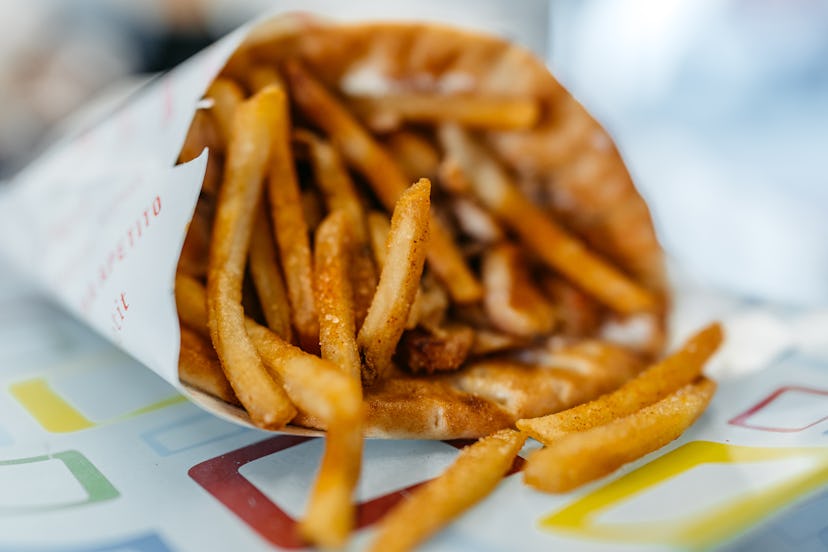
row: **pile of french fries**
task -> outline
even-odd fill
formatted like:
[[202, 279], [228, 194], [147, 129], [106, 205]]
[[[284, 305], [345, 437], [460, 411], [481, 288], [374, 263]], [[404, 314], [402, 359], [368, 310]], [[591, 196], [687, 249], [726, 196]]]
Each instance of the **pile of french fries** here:
[[[628, 316], [662, 311], [662, 298], [607, 260], [528, 197], [481, 136], [486, 130], [530, 130], [540, 115], [540, 105], [532, 98], [411, 92], [375, 97], [352, 97], [324, 86], [300, 61], [290, 59], [278, 65], [252, 65], [240, 76], [221, 75], [212, 83], [196, 113], [179, 160], [184, 163], [209, 148], [209, 160], [203, 188], [180, 259], [175, 291], [181, 326], [180, 378], [185, 384], [244, 409], [254, 425], [276, 431], [289, 424], [326, 430], [326, 449], [300, 530], [309, 543], [334, 548], [345, 544], [354, 524], [353, 492], [360, 473], [364, 421], [363, 392], [404, 372], [425, 376], [459, 370], [471, 360], [519, 352], [525, 347], [564, 334], [571, 338], [591, 335], [604, 311]], [[408, 550], [489, 493], [508, 470], [529, 435], [547, 446], [528, 458], [525, 481], [538, 489], [560, 493], [604, 475], [676, 438], [701, 414], [716, 388], [700, 371], [721, 340], [719, 326], [711, 326], [674, 354], [606, 396], [557, 414], [519, 421], [516, 429], [506, 427], [463, 450], [455, 464], [385, 517], [372, 548], [376, 550]]]

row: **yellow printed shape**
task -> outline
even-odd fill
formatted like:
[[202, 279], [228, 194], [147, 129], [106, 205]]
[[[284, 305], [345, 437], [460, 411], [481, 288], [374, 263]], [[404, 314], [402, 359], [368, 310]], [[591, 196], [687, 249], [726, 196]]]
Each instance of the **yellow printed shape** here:
[[34, 378], [10, 385], [10, 392], [21, 404], [40, 424], [45, 430], [54, 433], [68, 433], [118, 422], [171, 405], [187, 401], [183, 396], [177, 394], [112, 419], [99, 422], [92, 422], [53, 389], [44, 378]]
[[64, 400], [61, 396], [54, 392], [46, 381], [40, 377], [11, 385], [10, 392], [39, 423], [49, 432], [58, 433], [74, 432], [92, 427], [96, 425]]
[[[828, 448], [771, 448], [740, 446], [704, 441], [694, 441], [680, 447], [584, 496], [560, 510], [541, 519], [540, 524], [541, 529], [583, 537], [636, 543], [662, 543], [694, 549], [707, 547], [741, 531], [805, 493], [828, 483]], [[815, 460], [811, 468], [757, 492], [752, 492], [678, 521], [669, 522], [600, 523], [594, 518], [622, 502], [646, 491], [699, 465], [710, 463], [755, 463], [794, 458], [810, 458]]]

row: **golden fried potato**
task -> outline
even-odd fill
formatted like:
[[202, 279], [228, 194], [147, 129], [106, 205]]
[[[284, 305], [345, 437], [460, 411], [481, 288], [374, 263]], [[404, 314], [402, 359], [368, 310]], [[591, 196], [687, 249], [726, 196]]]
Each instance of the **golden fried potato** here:
[[680, 349], [660, 362], [650, 367], [618, 389], [595, 400], [561, 412], [538, 418], [518, 420], [517, 427], [539, 441], [552, 445], [567, 433], [584, 431], [631, 414], [662, 399], [676, 390], [690, 383], [700, 376], [704, 365], [719, 347], [723, 338], [721, 327], [718, 323], [709, 326], [694, 336]]
[[716, 383], [702, 377], [698, 382], [687, 385], [655, 403], [631, 414], [581, 432], [571, 433], [529, 456], [524, 473], [525, 482], [533, 487], [546, 492], [566, 492], [611, 473], [620, 467], [662, 447], [679, 437], [704, 412], [715, 391]]
[[499, 164], [463, 130], [453, 125], [443, 125], [439, 133], [443, 146], [459, 164], [471, 182], [476, 198], [515, 232], [529, 249], [551, 268], [561, 273], [602, 302], [622, 313], [648, 311], [658, 308], [657, 299], [652, 294], [592, 252], [576, 237], [568, 233], [522, 194]]
[[394, 210], [386, 248], [386, 259], [380, 277], [378, 286], [366, 318], [357, 339], [364, 360], [362, 376], [364, 382], [369, 385], [379, 378], [383, 378], [392, 368], [392, 358], [404, 329], [407, 318], [417, 292], [424, 265], [429, 234], [430, 182], [422, 178], [401, 196]]
[[441, 475], [418, 489], [409, 497], [389, 512], [380, 524], [377, 535], [368, 550], [379, 552], [407, 551], [437, 532], [445, 525], [488, 495], [497, 485], [512, 465], [526, 438], [522, 433], [506, 429], [493, 434], [463, 449], [455, 462]]
[[286, 99], [282, 92], [274, 88], [267, 88], [239, 106], [235, 111], [225, 170], [224, 182], [220, 190], [213, 229], [207, 285], [207, 308], [211, 338], [228, 380], [254, 423], [264, 428], [279, 429], [292, 419], [296, 411], [279, 383], [274, 381], [263, 365], [245, 330], [243, 309], [241, 304], [243, 276], [257, 203], [261, 195], [265, 175], [275, 137], [273, 132], [281, 113], [285, 111]]

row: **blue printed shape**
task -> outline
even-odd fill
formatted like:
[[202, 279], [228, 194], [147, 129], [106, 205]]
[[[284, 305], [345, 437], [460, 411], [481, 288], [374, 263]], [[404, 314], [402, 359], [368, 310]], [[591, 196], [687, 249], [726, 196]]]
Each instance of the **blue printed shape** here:
[[158, 534], [144, 534], [122, 540], [100, 544], [63, 547], [34, 547], [20, 546], [0, 545], [0, 552], [174, 552], [163, 540]]
[[142, 439], [160, 456], [167, 456], [175, 454], [245, 433], [251, 430], [222, 420], [212, 415], [204, 413], [199, 413], [193, 416], [149, 430], [141, 435]]

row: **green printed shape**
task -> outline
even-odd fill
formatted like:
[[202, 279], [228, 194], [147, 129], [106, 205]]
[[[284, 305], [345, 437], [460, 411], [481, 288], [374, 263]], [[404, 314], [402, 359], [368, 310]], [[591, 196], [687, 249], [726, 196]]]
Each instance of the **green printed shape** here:
[[56, 459], [62, 462], [81, 486], [87, 495], [87, 499], [69, 504], [32, 506], [22, 507], [0, 508], [0, 514], [40, 512], [73, 508], [114, 499], [120, 496], [119, 492], [105, 476], [81, 453], [75, 450], [69, 450], [54, 454], [0, 461], [0, 468], [5, 465], [16, 465], [43, 462]]

